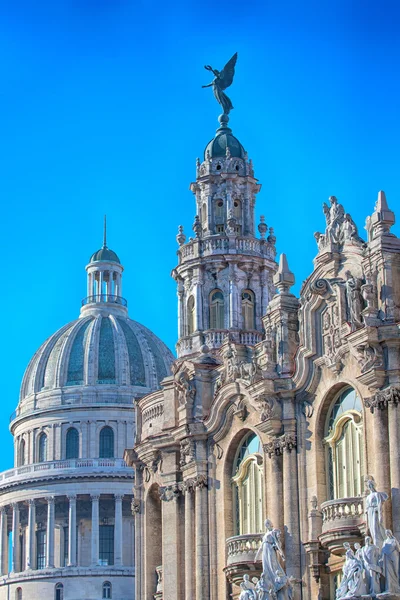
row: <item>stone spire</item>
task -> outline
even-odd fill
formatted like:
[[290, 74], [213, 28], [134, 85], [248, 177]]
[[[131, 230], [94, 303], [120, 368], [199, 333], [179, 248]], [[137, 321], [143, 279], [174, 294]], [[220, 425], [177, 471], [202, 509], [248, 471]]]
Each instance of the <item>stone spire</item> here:
[[371, 217], [367, 217], [366, 228], [368, 232], [369, 241], [371, 241], [377, 237], [391, 235], [390, 230], [395, 222], [395, 214], [389, 209], [384, 191], [380, 191], [379, 190], [374, 212]]
[[273, 279], [274, 284], [278, 289], [281, 295], [284, 294], [289, 294], [291, 286], [295, 284], [295, 278], [293, 273], [289, 269], [286, 255], [283, 252], [280, 257], [278, 270]]

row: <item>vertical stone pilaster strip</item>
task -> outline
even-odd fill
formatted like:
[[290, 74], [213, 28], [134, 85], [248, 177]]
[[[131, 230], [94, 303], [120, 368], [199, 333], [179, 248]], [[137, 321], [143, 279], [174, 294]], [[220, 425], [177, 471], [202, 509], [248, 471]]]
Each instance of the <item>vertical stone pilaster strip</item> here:
[[93, 566], [97, 566], [99, 563], [99, 499], [100, 495], [91, 495], [92, 507], [92, 525], [91, 548], [91, 561]]
[[76, 518], [76, 502], [77, 498], [75, 494], [68, 496], [69, 504], [69, 517], [68, 530], [69, 534], [68, 541], [68, 566], [76, 566], [77, 562], [76, 551], [76, 525], [77, 527]]
[[387, 493], [389, 497], [387, 501], [383, 503], [383, 521], [387, 528], [392, 528], [391, 498], [390, 471], [389, 461], [386, 459], [389, 455], [388, 411], [385, 409], [376, 409], [373, 415], [371, 415], [373, 424], [373, 452], [369, 452], [374, 456], [374, 469], [373, 474], [379, 490]]
[[196, 477], [195, 484], [195, 519], [196, 561], [195, 565], [196, 573], [196, 600], [209, 600], [210, 595], [209, 591], [210, 587], [209, 578], [209, 542], [208, 519], [208, 502], [207, 477], [205, 475]]
[[115, 522], [114, 545], [114, 564], [120, 566], [123, 564], [123, 538], [122, 515], [122, 501], [123, 495], [119, 494], [115, 494]]
[[392, 401], [388, 403], [388, 419], [389, 441], [390, 463], [390, 476], [392, 511], [392, 525], [393, 533], [398, 540], [400, 536], [400, 416], [399, 412], [400, 408], [395, 402]]
[[36, 516], [36, 509], [35, 500], [31, 499], [28, 502], [28, 521], [27, 536], [28, 534], [27, 545], [26, 569], [36, 569], [35, 560], [35, 546]]
[[14, 573], [20, 571], [20, 549], [19, 536], [20, 514], [19, 503], [13, 503], [12, 506], [13, 511], [12, 520], [12, 566], [11, 571]]
[[5, 566], [5, 560], [7, 552], [7, 534], [6, 536], [7, 530], [7, 515], [5, 505], [0, 508], [0, 575], [4, 575], [6, 573]]
[[54, 568], [54, 545], [55, 537], [54, 533], [55, 527], [55, 502], [54, 497], [50, 497], [46, 499], [48, 504], [47, 509], [47, 520], [46, 543], [46, 568]]
[[[294, 441], [294, 447], [286, 446], [283, 451], [283, 484], [284, 488], [283, 493], [284, 504], [283, 508], [285, 529], [285, 548], [287, 571], [287, 576], [292, 576], [301, 581], [300, 529], [299, 512], [297, 457], [295, 434], [289, 434]], [[295, 598], [300, 596], [295, 594]]]
[[194, 580], [194, 525], [193, 521], [194, 513], [194, 491], [190, 483], [185, 485], [185, 598], [194, 598], [194, 588], [193, 584]]

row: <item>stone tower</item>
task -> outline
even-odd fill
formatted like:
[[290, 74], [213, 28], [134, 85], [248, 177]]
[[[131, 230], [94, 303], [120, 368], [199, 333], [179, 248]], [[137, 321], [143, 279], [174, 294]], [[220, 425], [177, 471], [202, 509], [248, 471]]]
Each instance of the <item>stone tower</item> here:
[[227, 339], [236, 343], [252, 346], [261, 340], [263, 331], [261, 318], [274, 292], [272, 279], [277, 267], [275, 260], [275, 238], [272, 228], [268, 229], [263, 216], [258, 226], [260, 238], [255, 237], [255, 209], [256, 197], [261, 187], [254, 175], [253, 165], [242, 145], [229, 128], [227, 115], [221, 115], [219, 119], [220, 125], [215, 136], [206, 146], [203, 161], [197, 160], [196, 181], [189, 186], [195, 197], [196, 214], [193, 226], [194, 236], [187, 241], [181, 225], [177, 236], [179, 264], [173, 272], [178, 288], [178, 338], [177, 348], [178, 358], [198, 352], [204, 344], [211, 350], [219, 348]]

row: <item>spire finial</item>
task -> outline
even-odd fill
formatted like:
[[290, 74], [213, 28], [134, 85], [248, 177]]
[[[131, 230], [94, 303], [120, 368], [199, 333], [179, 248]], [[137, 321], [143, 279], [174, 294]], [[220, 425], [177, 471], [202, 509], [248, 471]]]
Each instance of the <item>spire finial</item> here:
[[103, 248], [107, 248], [107, 219], [105, 214], [104, 217], [104, 221], [103, 238]]

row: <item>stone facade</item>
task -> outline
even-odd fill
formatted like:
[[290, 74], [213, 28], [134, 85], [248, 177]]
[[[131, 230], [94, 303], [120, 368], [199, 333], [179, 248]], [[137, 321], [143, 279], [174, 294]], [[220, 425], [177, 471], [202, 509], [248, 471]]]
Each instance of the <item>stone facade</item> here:
[[361, 542], [366, 532], [364, 477], [374, 476], [379, 489], [390, 495], [385, 505], [385, 522], [400, 539], [400, 416], [398, 404], [400, 397], [400, 240], [390, 231], [395, 219], [382, 191], [367, 222], [367, 240], [362, 239], [352, 218], [334, 196], [323, 207], [326, 223], [324, 233], [316, 233], [317, 248], [314, 269], [301, 288], [299, 299], [290, 291], [295, 279], [283, 254], [275, 263], [275, 236], [262, 219], [255, 237], [254, 218], [255, 197], [260, 188], [244, 149], [224, 122], [197, 165], [197, 178], [191, 187], [197, 203], [193, 237], [187, 240], [181, 226], [177, 235], [179, 264], [173, 272], [178, 288], [179, 326], [178, 357], [160, 389], [138, 400], [136, 445], [125, 453], [126, 462], [135, 469], [134, 487], [136, 598], [174, 600], [225, 600], [239, 597], [243, 575], [260, 576], [262, 562], [255, 560], [266, 516], [281, 533], [287, 575], [291, 576], [295, 600], [333, 600], [340, 577], [345, 542]]
[[11, 417], [10, 428], [14, 438], [15, 457], [14, 468], [0, 474], [0, 599], [53, 600], [132, 600], [134, 586], [134, 519], [132, 515], [133, 470], [123, 460], [124, 448], [133, 445], [136, 425], [135, 400], [158, 389], [160, 380], [170, 373], [172, 354], [148, 329], [128, 317], [127, 303], [122, 296], [122, 266], [117, 256], [104, 244], [103, 248], [93, 255], [86, 269], [88, 274], [88, 296], [83, 300], [80, 318], [64, 326], [44, 343], [31, 360], [23, 379], [18, 407]]

